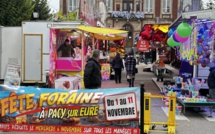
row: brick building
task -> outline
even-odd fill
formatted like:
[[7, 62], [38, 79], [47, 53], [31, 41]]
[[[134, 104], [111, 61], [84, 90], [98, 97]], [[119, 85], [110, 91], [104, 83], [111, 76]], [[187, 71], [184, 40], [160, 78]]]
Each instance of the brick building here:
[[118, 27], [129, 31], [127, 41], [126, 47], [130, 47], [133, 46], [135, 37], [140, 31], [145, 24], [161, 24], [159, 25], [166, 24], [170, 24], [177, 18], [178, 8], [178, 0], [110, 0], [111, 4], [109, 8], [108, 16], [106, 20], [106, 26], [114, 27]]
[[60, 7], [61, 11], [65, 14], [70, 11], [74, 10], [80, 6], [79, 11], [80, 18], [89, 23], [89, 25], [93, 26], [116, 27], [120, 29], [129, 30], [128, 37], [126, 43], [126, 47], [130, 47], [133, 46], [135, 37], [140, 31], [145, 24], [171, 24], [177, 17], [179, 4], [179, 0], [60, 0]]

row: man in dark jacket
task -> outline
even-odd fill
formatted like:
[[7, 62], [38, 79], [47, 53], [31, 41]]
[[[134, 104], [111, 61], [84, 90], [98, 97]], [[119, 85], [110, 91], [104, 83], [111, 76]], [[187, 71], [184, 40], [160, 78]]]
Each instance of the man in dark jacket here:
[[75, 58], [75, 52], [71, 44], [69, 44], [69, 40], [67, 38], [64, 43], [65, 44], [63, 44], [57, 49], [57, 53], [61, 52], [61, 57], [71, 57]]
[[210, 67], [210, 71], [207, 82], [208, 82], [209, 91], [209, 95], [211, 99], [212, 98], [215, 99], [215, 65], [214, 67]]
[[119, 53], [117, 53], [115, 58], [114, 58], [112, 62], [112, 66], [114, 70], [115, 74], [115, 82], [118, 83], [118, 82], [121, 83], [121, 73], [123, 68], [124, 70], [123, 62], [121, 58]]
[[84, 82], [85, 88], [92, 89], [96, 89], [100, 87], [101, 87], [101, 67], [99, 63], [98, 63], [100, 52], [99, 50], [94, 50], [92, 54], [92, 58], [89, 58], [85, 67], [84, 74]]

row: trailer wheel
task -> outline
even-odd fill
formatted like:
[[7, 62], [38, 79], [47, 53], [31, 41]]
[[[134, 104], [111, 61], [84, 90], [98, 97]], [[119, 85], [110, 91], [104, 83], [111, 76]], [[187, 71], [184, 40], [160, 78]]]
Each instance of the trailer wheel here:
[[154, 123], [152, 126], [152, 130], [154, 130], [156, 126]]
[[163, 127], [166, 128], [169, 126], [167, 124], [163, 124]]

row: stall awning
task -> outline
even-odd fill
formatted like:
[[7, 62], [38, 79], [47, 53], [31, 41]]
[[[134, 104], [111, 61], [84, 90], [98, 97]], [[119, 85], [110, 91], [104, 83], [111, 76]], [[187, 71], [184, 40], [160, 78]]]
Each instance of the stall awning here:
[[169, 29], [174, 28], [175, 28], [182, 22], [183, 22], [182, 16], [180, 15], [169, 27]]
[[169, 25], [154, 25], [151, 27], [155, 30], [159, 29], [160, 30], [165, 33], [169, 32], [168, 31]]
[[121, 40], [125, 38], [124, 36], [108, 36], [107, 34], [107, 36], [96, 34], [91, 35], [98, 39], [103, 40]]
[[87, 26], [78, 26], [77, 29], [83, 31], [96, 34], [101, 34], [105, 35], [112, 34], [123, 34], [128, 32], [129, 31], [119, 30], [112, 29], [106, 28], [102, 28]]

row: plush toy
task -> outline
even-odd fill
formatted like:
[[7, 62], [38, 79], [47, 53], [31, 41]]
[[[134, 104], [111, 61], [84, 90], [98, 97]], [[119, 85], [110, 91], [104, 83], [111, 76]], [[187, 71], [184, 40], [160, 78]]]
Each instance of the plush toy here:
[[142, 39], [149, 40], [150, 40], [151, 36], [151, 33], [153, 29], [152, 29], [151, 25], [145, 25], [143, 30], [140, 35]]
[[157, 30], [155, 34], [153, 35], [152, 40], [155, 41], [161, 41], [165, 39], [165, 35], [162, 31], [158, 30]]
[[147, 40], [149, 40], [151, 36], [150, 32], [148, 31], [143, 31], [141, 34], [141, 38]]

